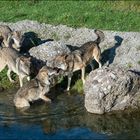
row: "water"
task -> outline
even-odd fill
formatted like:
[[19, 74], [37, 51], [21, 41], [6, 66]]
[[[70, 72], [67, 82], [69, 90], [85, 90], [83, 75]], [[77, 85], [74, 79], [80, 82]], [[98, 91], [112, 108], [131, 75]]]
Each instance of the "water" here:
[[0, 139], [63, 139], [112, 139], [116, 139], [120, 138], [125, 139], [136, 139], [140, 138], [140, 111], [126, 112], [120, 112], [109, 114], [101, 115], [97, 115], [91, 114], [86, 111], [84, 107], [84, 96], [81, 94], [73, 94], [69, 95], [65, 93], [62, 93], [55, 98], [53, 102], [50, 104], [45, 103], [42, 101], [34, 103], [28, 110], [18, 110], [14, 107], [13, 100], [14, 95], [17, 90], [12, 90], [8, 92], [4, 92], [0, 93]]

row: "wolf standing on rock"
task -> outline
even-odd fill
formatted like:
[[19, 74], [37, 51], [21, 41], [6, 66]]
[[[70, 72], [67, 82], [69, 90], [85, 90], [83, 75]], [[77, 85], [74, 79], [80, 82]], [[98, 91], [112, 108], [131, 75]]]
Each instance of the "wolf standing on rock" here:
[[24, 38], [19, 31], [12, 31], [10, 27], [5, 25], [0, 25], [0, 42], [1, 42], [3, 46], [8, 47], [12, 47], [19, 51], [21, 46], [24, 39]]
[[100, 58], [101, 54], [101, 50], [99, 46], [100, 42], [102, 42], [104, 40], [104, 36], [105, 37], [103, 32], [99, 30], [96, 30], [94, 31], [97, 36], [97, 39], [94, 41], [90, 41], [82, 45], [82, 46], [68, 54], [65, 54], [58, 56], [51, 61], [53, 62], [46, 63], [51, 67], [56, 67], [61, 69], [65, 71], [68, 75], [68, 82], [67, 91], [69, 91], [71, 82], [71, 79], [74, 71], [80, 70], [82, 71], [82, 75], [81, 78], [83, 82], [84, 85], [85, 81], [85, 67], [90, 63], [93, 70], [92, 60], [95, 59], [98, 63], [100, 68], [101, 66]]

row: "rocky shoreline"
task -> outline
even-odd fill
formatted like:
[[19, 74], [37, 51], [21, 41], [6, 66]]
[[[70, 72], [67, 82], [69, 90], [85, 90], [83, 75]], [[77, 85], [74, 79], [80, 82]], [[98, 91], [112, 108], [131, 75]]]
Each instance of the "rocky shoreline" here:
[[[102, 69], [97, 69], [91, 72], [87, 77], [86, 83], [84, 87], [85, 95], [85, 106], [87, 110], [92, 113], [102, 114], [110, 111], [115, 110], [114, 108], [118, 108], [116, 110], [123, 110], [128, 107], [132, 107], [132, 104], [138, 104], [134, 107], [139, 107], [140, 81], [140, 77], [139, 73], [140, 69], [140, 32], [127, 32], [107, 31], [103, 31], [105, 35], [105, 40], [100, 44], [102, 55], [101, 61], [103, 65]], [[69, 51], [75, 49], [73, 48], [79, 47], [84, 43], [88, 41], [95, 40], [96, 36], [93, 29], [81, 28], [77, 28], [77, 29], [69, 27], [62, 25], [55, 26], [43, 23], [41, 24], [36, 21], [25, 20], [14, 23], [8, 23], [0, 22], [0, 24], [8, 25], [11, 29], [20, 31], [29, 39], [25, 43], [24, 49], [27, 49], [32, 56], [42, 61], [44, 61], [59, 54], [64, 53], [69, 53]], [[112, 73], [117, 77], [115, 83], [112, 80], [107, 81], [111, 74]], [[107, 92], [103, 90], [109, 86], [114, 87], [108, 90], [108, 96], [104, 97], [105, 92]], [[95, 101], [98, 104], [98, 109], [96, 107], [93, 109]], [[134, 92], [136, 93], [131, 95], [131, 101], [128, 95]], [[57, 44], [55, 48], [52, 40]], [[103, 82], [104, 84], [102, 90], [100, 89]], [[123, 105], [117, 104], [122, 101]], [[135, 75], [132, 71], [138, 72]], [[116, 104], [116, 106], [114, 107], [111, 103]], [[94, 100], [97, 98], [99, 99], [97, 102]], [[117, 91], [120, 87], [121, 92]], [[31, 46], [27, 45], [32, 42]], [[113, 97], [111, 98], [105, 98], [107, 97]], [[110, 106], [106, 105], [110, 103]], [[119, 83], [118, 86], [116, 83]], [[129, 92], [125, 92], [129, 90]], [[123, 100], [125, 97], [125, 101]], [[86, 90], [91, 89], [93, 90]]]
[[[26, 33], [27, 36], [32, 39], [33, 34], [38, 36], [37, 37], [38, 41], [37, 45], [41, 44], [40, 43], [40, 39], [43, 43], [43, 41], [52, 40], [60, 41], [67, 45], [75, 47], [79, 47], [84, 43], [88, 41], [95, 40], [96, 36], [94, 32], [94, 29], [82, 28], [74, 28], [68, 27], [65, 25], [59, 25], [55, 26], [47, 24], [37, 22], [37, 21], [24, 20], [14, 23], [8, 23], [0, 22], [0, 24], [8, 25], [12, 29], [21, 31], [22, 33]], [[139, 70], [140, 68], [140, 60], [139, 56], [140, 50], [140, 42], [139, 37], [140, 39], [140, 33], [138, 32], [127, 32], [107, 31], [103, 31], [105, 35], [105, 41], [100, 44], [100, 45], [102, 52], [102, 60], [103, 64], [109, 63], [115, 65], [132, 68]]]

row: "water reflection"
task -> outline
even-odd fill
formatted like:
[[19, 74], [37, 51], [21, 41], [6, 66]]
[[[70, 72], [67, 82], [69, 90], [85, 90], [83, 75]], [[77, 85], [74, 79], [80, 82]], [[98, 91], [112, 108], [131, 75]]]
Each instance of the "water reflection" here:
[[[132, 112], [132, 111], [112, 113], [103, 115], [97, 115], [91, 114], [86, 111], [84, 107], [84, 96], [81, 94], [76, 94], [68, 95], [64, 93], [60, 95], [54, 100], [52, 104], [48, 104], [43, 102], [37, 102], [31, 106], [28, 110], [24, 111], [25, 110], [18, 110], [14, 107], [13, 102], [13, 97], [16, 91], [12, 90], [7, 92], [0, 93], [0, 138], [9, 138], [9, 136], [13, 138], [17, 137], [21, 135], [24, 139], [32, 134], [37, 135], [36, 138], [61, 138], [59, 137], [68, 138], [78, 138], [82, 139], [89, 138], [104, 138], [102, 139], [109, 138], [140, 138], [140, 111], [137, 110]], [[27, 134], [28, 130], [31, 133]], [[19, 133], [17, 136], [17, 132]], [[34, 135], [32, 138], [34, 139]]]

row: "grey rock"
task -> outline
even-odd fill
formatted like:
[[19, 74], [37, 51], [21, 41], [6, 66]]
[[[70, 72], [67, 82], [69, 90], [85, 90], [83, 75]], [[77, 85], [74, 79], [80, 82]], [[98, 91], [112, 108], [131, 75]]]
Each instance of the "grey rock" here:
[[112, 66], [110, 65], [117, 66], [122, 66], [126, 68], [131, 68], [135, 69], [140, 70], [140, 57], [139, 59], [140, 51], [140, 33], [136, 32], [113, 32], [104, 31], [106, 39], [105, 40], [102, 44], [102, 60], [101, 60], [103, 65], [105, 65]]
[[46, 62], [48, 60], [50, 61], [51, 60], [57, 56], [57, 55], [66, 54], [70, 52], [69, 48], [63, 43], [62, 42], [54, 41], [51, 41], [44, 43], [36, 47], [31, 48], [29, 52], [31, 56], [35, 57], [36, 59], [41, 60], [44, 62]]
[[86, 81], [84, 86], [85, 100], [85, 107], [87, 110], [89, 112], [97, 114], [103, 114], [106, 112], [108, 112], [118, 110], [123, 110], [127, 108], [136, 108], [140, 107], [140, 76], [135, 71], [129, 70], [119, 67], [115, 67], [111, 66], [113, 67], [103, 67], [99, 69], [97, 69], [93, 71], [87, 76]]

